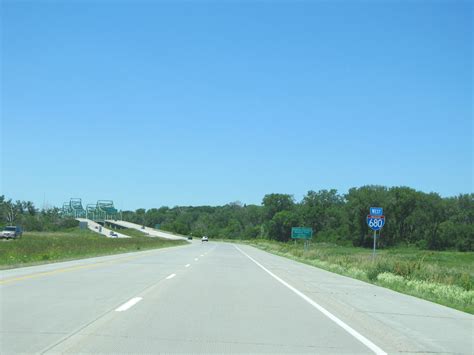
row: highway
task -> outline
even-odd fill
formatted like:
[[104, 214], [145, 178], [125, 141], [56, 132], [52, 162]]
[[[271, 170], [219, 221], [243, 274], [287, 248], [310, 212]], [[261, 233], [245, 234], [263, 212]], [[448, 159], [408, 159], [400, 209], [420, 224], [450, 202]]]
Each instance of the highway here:
[[151, 237], [157, 237], [174, 240], [182, 240], [187, 238], [182, 236], [178, 236], [173, 234], [145, 226], [143, 229], [141, 225], [139, 225], [131, 222], [119, 220], [106, 220], [107, 223], [115, 224], [122, 227], [127, 228], [135, 229]]
[[468, 314], [279, 257], [248, 246], [226, 243], [192, 241], [190, 245], [1, 271], [0, 288], [0, 354], [155, 353], [300, 353], [323, 354], [446, 353], [473, 354], [473, 317]]
[[130, 238], [130, 237], [124, 234], [114, 231], [114, 236], [110, 235], [111, 229], [107, 228], [92, 220], [84, 218], [76, 218], [79, 222], [83, 222], [87, 223], [87, 225], [88, 229], [96, 233], [102, 234], [103, 235], [109, 238]]

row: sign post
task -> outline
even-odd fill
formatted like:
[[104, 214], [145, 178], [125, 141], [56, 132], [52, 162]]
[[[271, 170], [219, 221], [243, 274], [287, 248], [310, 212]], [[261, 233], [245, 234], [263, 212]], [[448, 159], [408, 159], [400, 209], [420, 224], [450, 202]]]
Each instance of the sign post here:
[[370, 213], [367, 217], [367, 223], [370, 228], [374, 231], [373, 252], [373, 258], [375, 258], [376, 244], [376, 239], [377, 231], [381, 230], [385, 223], [385, 217], [383, 214], [383, 208], [379, 207], [370, 207]]
[[376, 233], [377, 233], [374, 229], [373, 244], [373, 251], [372, 258], [375, 258], [376, 242]]
[[304, 250], [307, 250], [309, 244], [309, 240], [313, 238], [312, 237], [313, 233], [312, 228], [300, 227], [292, 227], [291, 234], [291, 238], [295, 240], [295, 245], [296, 243], [296, 239], [303, 239], [304, 241]]

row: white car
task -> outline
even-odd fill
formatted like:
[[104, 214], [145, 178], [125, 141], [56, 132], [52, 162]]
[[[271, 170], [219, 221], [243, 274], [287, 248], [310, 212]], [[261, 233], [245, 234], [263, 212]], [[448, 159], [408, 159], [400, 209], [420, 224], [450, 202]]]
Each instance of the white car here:
[[22, 235], [22, 231], [21, 227], [17, 226], [7, 226], [3, 228], [3, 229], [0, 233], [0, 238], [12, 239], [16, 239], [21, 237]]
[[203, 236], [201, 239], [202, 242], [208, 242], [208, 237], [207, 236]]

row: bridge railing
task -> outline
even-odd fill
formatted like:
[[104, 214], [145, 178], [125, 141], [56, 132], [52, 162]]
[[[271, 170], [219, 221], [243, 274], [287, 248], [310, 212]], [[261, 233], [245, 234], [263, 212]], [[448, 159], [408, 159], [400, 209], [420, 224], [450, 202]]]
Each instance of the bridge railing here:
[[64, 217], [79, 218], [83, 218], [86, 216], [86, 212], [83, 207], [82, 204], [82, 200], [79, 198], [71, 198], [69, 202], [65, 202], [63, 205], [62, 210], [62, 214]]

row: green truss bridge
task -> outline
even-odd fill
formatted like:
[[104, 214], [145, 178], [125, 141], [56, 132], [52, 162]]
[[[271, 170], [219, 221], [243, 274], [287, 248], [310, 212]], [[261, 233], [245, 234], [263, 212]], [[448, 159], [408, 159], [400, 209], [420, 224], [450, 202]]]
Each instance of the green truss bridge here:
[[62, 215], [66, 217], [77, 218], [86, 218], [94, 221], [98, 223], [103, 223], [107, 220], [114, 220], [119, 219], [120, 213], [114, 206], [113, 200], [98, 200], [96, 204], [88, 204], [85, 209], [82, 204], [82, 200], [79, 198], [71, 198], [69, 202], [64, 202], [62, 209]]

